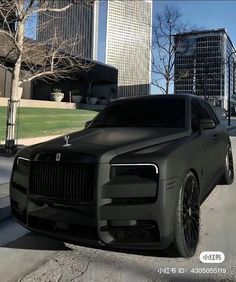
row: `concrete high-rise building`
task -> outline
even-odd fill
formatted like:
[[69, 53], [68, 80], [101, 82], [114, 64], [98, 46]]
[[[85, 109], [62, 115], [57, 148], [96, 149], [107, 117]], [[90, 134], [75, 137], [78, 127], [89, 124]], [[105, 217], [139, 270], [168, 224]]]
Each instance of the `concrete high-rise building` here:
[[150, 94], [151, 76], [151, 52], [152, 30], [152, 0], [109, 0], [107, 3], [107, 16], [106, 39], [106, 47], [105, 62], [110, 65], [115, 66], [118, 70], [118, 88], [117, 97], [126, 97]]
[[176, 46], [178, 47], [175, 58], [175, 93], [178, 94], [185, 93], [198, 95], [203, 97], [222, 107], [227, 108], [228, 104], [228, 95], [229, 93], [228, 84], [230, 78], [230, 92], [231, 100], [236, 106], [236, 82], [235, 77], [236, 56], [235, 54], [231, 56], [230, 65], [230, 77], [229, 79], [228, 66], [227, 62], [229, 56], [235, 49], [233, 44], [225, 29], [216, 29], [212, 30], [208, 30], [177, 34], [175, 37]]
[[[64, 42], [68, 39], [68, 46], [66, 51], [71, 52], [73, 51], [73, 55], [78, 55], [86, 58], [93, 59], [97, 59], [97, 46], [98, 24], [98, 13], [99, 9], [97, 0], [90, 0], [92, 1], [83, 2], [83, 1], [79, 4], [74, 5], [65, 11], [59, 13], [57, 12], [45, 12], [39, 13], [38, 17], [37, 32], [37, 40], [41, 42], [45, 42], [52, 38], [56, 35]], [[61, 0], [59, 1], [52, 1], [53, 5], [58, 8], [66, 6], [68, 4], [68, 0]], [[71, 48], [71, 42], [74, 40], [73, 48]]]

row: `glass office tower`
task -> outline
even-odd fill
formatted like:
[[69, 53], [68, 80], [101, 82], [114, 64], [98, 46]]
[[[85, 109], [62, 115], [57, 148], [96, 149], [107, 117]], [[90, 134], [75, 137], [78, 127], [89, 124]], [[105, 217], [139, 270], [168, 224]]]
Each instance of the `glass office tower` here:
[[108, 0], [107, 5], [106, 48], [105, 61], [106, 63], [115, 67], [118, 69], [118, 87], [117, 98], [141, 95], [146, 95], [150, 94], [151, 74], [151, 64], [152, 18], [152, 0]]
[[[196, 31], [194, 32], [177, 34], [175, 37], [175, 41], [177, 48], [175, 59], [175, 84], [174, 86], [176, 94], [181, 93], [195, 94], [196, 95], [201, 96], [217, 105], [227, 108], [228, 101], [228, 86], [229, 78], [227, 61], [231, 52], [235, 50], [232, 42], [225, 29], [215, 29], [213, 30]], [[230, 88], [232, 99], [234, 99], [234, 95], [236, 90], [235, 85], [235, 55], [232, 55], [230, 63], [231, 70], [230, 81], [231, 81]]]

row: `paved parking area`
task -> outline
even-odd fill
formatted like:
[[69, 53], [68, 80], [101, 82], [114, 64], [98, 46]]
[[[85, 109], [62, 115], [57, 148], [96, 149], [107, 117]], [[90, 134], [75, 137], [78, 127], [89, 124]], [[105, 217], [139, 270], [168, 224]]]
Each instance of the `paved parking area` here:
[[14, 157], [0, 157], [0, 184], [6, 183], [9, 182], [11, 174], [12, 167], [14, 159]]

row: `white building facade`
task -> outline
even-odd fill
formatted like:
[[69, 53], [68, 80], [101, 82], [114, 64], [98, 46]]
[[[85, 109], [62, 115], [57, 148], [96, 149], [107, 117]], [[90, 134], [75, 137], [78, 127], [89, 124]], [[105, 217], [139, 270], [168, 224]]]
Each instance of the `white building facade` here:
[[118, 69], [118, 87], [117, 98], [144, 95], [150, 94], [151, 76], [151, 56], [152, 34], [152, 0], [109, 0], [107, 4], [107, 15], [106, 38], [106, 46], [105, 63], [113, 66]]
[[[37, 40], [41, 42], [49, 42], [49, 45], [51, 39], [55, 37], [55, 36], [63, 42], [68, 42], [67, 46], [63, 46], [69, 54], [70, 53], [87, 58], [96, 60], [97, 56], [97, 45], [98, 27], [99, 5], [98, 0], [92, 0], [89, 2], [82, 2], [72, 6], [65, 11], [59, 13], [55, 12], [42, 12], [38, 14], [37, 31]], [[68, 0], [62, 0], [58, 1], [53, 2], [54, 7], [60, 8], [65, 6], [68, 4]]]

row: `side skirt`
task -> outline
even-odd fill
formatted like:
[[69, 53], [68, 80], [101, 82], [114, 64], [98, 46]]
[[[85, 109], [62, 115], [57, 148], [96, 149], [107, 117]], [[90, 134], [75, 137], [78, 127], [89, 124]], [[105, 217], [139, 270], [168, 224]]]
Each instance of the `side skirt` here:
[[208, 192], [205, 194], [204, 195], [201, 199], [200, 204], [201, 204], [206, 200], [209, 195], [214, 189], [218, 184], [224, 173], [224, 172], [223, 168], [218, 174], [218, 175], [215, 181], [210, 185], [210, 189], [206, 191]]

